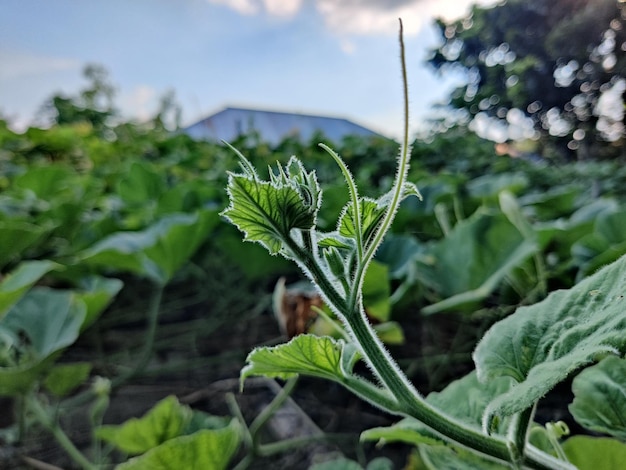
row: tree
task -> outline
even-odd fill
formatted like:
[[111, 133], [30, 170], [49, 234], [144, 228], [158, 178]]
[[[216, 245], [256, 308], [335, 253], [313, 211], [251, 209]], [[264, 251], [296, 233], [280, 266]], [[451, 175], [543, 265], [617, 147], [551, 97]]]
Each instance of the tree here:
[[87, 65], [82, 73], [88, 81], [87, 87], [80, 91], [78, 96], [70, 97], [59, 95], [54, 96], [46, 103], [45, 108], [53, 123], [60, 125], [80, 123], [89, 123], [95, 130], [100, 131], [106, 128], [110, 120], [115, 114], [113, 105], [114, 87], [109, 83], [107, 71], [101, 65]]
[[465, 70], [468, 82], [452, 92], [449, 104], [455, 108], [464, 110], [473, 118], [480, 115], [510, 123], [520, 116], [529, 117], [537, 134], [563, 153], [584, 158], [605, 158], [619, 154], [626, 134], [624, 124], [624, 92], [626, 88], [626, 9], [623, 2], [614, 0], [510, 0], [491, 8], [474, 6], [467, 17], [453, 22], [436, 21], [442, 40], [441, 45], [433, 50], [428, 62], [440, 73], [452, 68]]

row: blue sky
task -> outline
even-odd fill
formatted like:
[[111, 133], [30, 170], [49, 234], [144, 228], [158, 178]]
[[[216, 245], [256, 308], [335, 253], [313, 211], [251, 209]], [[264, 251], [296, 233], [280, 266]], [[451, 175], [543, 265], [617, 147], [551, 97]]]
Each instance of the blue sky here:
[[95, 63], [105, 67], [116, 90], [115, 103], [124, 116], [141, 120], [151, 116], [157, 109], [159, 98], [172, 89], [183, 110], [183, 124], [189, 124], [230, 105], [320, 114], [345, 117], [394, 137], [401, 132], [402, 103], [397, 36], [397, 17], [402, 17], [405, 25], [413, 123], [415, 128], [426, 117], [432, 104], [443, 100], [448, 92], [462, 77], [438, 77], [423, 64], [427, 52], [438, 40], [431, 26], [433, 17], [456, 18], [465, 12], [470, 0], [84, 0], [2, 0], [0, 7], [0, 114], [17, 128], [23, 128], [35, 117], [43, 102], [55, 93], [75, 94], [84, 84], [81, 72], [86, 64]]

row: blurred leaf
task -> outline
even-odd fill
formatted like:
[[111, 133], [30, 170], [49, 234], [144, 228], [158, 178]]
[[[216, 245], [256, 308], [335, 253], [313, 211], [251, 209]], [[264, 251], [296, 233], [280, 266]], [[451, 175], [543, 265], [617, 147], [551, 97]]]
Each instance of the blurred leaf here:
[[434, 244], [428, 253], [435, 260], [432, 265], [424, 264], [422, 268], [433, 284], [438, 294], [443, 300], [422, 309], [423, 314], [431, 314], [475, 304], [488, 296], [514, 268], [522, 263], [538, 250], [538, 246], [530, 240], [525, 239], [516, 227], [502, 214], [492, 214], [479, 209], [471, 218], [459, 222], [446, 238]]
[[[355, 461], [344, 458], [337, 459], [315, 464], [309, 467], [309, 470], [363, 470], [363, 467]], [[371, 461], [367, 466], [365, 470], [393, 470], [393, 464], [388, 458], [380, 457]]]
[[5, 276], [0, 282], [0, 320], [9, 309], [41, 278], [41, 277], [58, 266], [57, 264], [50, 261], [26, 261], [22, 263], [10, 273]]
[[44, 225], [35, 225], [25, 222], [14, 220], [0, 220], [0, 267], [4, 266], [11, 261], [19, 258], [24, 251], [36, 244], [49, 232], [49, 228]]
[[575, 397], [569, 409], [576, 421], [584, 427], [593, 431], [608, 434], [626, 442], [626, 360], [613, 356], [609, 356], [597, 364], [582, 371], [573, 381], [572, 389]]
[[401, 325], [394, 321], [386, 321], [386, 322], [374, 325], [374, 329], [381, 340], [384, 343], [388, 345], [399, 345], [404, 344], [405, 338], [403, 330]]
[[26, 392], [55, 358], [58, 352], [71, 344], [77, 339], [86, 314], [86, 308], [83, 302], [79, 300], [70, 291], [57, 291], [41, 287], [31, 289], [0, 321], [0, 348], [5, 343], [4, 348], [15, 360], [6, 361], [0, 369], [0, 395], [14, 395]]
[[118, 183], [117, 192], [124, 202], [131, 205], [154, 204], [165, 191], [165, 182], [161, 173], [159, 173], [147, 163], [138, 161], [134, 161], [131, 165], [128, 171]]
[[192, 410], [187, 406], [181, 405], [176, 397], [170, 396], [159, 402], [141, 418], [133, 418], [120, 425], [106, 425], [99, 427], [96, 431], [96, 437], [114, 445], [119, 449], [126, 453], [135, 455], [144, 453], [171, 439], [181, 436], [192, 418]]
[[182, 436], [171, 439], [141, 455], [117, 466], [115, 470], [174, 470], [178, 469], [193, 470], [226, 470], [230, 461], [239, 447], [241, 431], [237, 422], [234, 418], [228, 427], [217, 430], [202, 430], [190, 435]]
[[85, 319], [81, 331], [90, 326], [99, 316], [123, 287], [123, 283], [118, 279], [114, 279], [97, 276], [89, 276], [81, 279], [80, 284], [81, 291], [76, 292], [76, 296], [84, 302], [87, 309]]
[[390, 289], [387, 266], [374, 260], [369, 265], [364, 278], [363, 287], [363, 303], [368, 315], [382, 322], [388, 321], [391, 315], [390, 293]]
[[309, 470], [363, 470], [363, 467], [355, 461], [344, 458], [333, 460], [315, 464], [309, 467]]
[[64, 190], [71, 189], [72, 184], [71, 180], [75, 175], [72, 171], [61, 166], [46, 166], [44, 167], [31, 167], [23, 174], [17, 177], [14, 183], [17, 188], [32, 191], [38, 199], [46, 201], [53, 201], [58, 199], [60, 193]]
[[515, 194], [519, 194], [523, 190], [529, 185], [528, 179], [525, 175], [516, 173], [504, 173], [500, 174], [487, 174], [473, 179], [467, 183], [467, 189], [470, 196], [483, 199], [490, 198], [497, 198], [500, 192], [505, 190]]
[[515, 313], [492, 326], [479, 343], [474, 353], [479, 379], [484, 382], [503, 376], [510, 376], [518, 383], [490, 404], [490, 413], [508, 416], [531, 407], [538, 400], [575, 370], [592, 362], [607, 353], [618, 353], [626, 351], [626, 316], [624, 310], [626, 303], [626, 256], [569, 289], [552, 292], [544, 301], [531, 306], [519, 307]]
[[45, 387], [53, 394], [60, 397], [65, 396], [88, 379], [92, 368], [92, 364], [85, 362], [80, 363], [64, 364], [55, 365], [45, 379], [44, 382]]
[[206, 238], [219, 219], [216, 211], [205, 210], [192, 214], [175, 214], [164, 217], [143, 231], [135, 232], [119, 232], [105, 238], [83, 253], [80, 258], [84, 263], [100, 265], [123, 271], [128, 271], [145, 276], [160, 284], [166, 284], [180, 267], [184, 264]]
[[626, 444], [610, 438], [602, 438], [583, 436], [574, 436], [565, 441], [562, 447], [570, 462], [580, 470], [620, 470], [624, 468], [624, 462], [626, 462]]

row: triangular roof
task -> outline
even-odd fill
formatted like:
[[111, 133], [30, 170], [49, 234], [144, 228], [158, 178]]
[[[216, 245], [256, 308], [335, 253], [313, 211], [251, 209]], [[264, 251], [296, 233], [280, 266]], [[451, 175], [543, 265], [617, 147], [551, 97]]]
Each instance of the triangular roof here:
[[201, 140], [226, 141], [234, 141], [237, 137], [253, 132], [258, 132], [262, 140], [272, 145], [276, 145], [289, 136], [297, 137], [301, 142], [308, 142], [316, 133], [321, 132], [327, 139], [338, 143], [346, 136], [350, 135], [365, 136], [381, 136], [377, 133], [346, 119], [294, 113], [228, 107], [182, 130], [193, 138]]

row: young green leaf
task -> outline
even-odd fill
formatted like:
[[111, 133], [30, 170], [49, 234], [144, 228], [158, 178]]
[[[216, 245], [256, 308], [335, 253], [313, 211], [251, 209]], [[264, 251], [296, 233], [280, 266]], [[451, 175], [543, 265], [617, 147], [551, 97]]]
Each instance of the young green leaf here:
[[[271, 172], [271, 181], [261, 181], [249, 162], [239, 153], [244, 170], [243, 174], [230, 173], [227, 190], [231, 204], [221, 213], [243, 232], [245, 240], [259, 243], [266, 247], [271, 254], [279, 253], [283, 248], [283, 242], [289, 238], [292, 229], [310, 230], [315, 227], [317, 213], [321, 202], [321, 192], [314, 173], [307, 173], [297, 159], [291, 158], [286, 172], [279, 166], [277, 175]], [[282, 253], [288, 256], [284, 249]]]
[[[360, 218], [360, 222], [363, 244], [366, 250], [384, 217], [394, 192], [390, 191], [376, 200], [368, 198], [359, 198]], [[344, 208], [340, 217], [337, 230], [341, 236], [354, 239], [357, 239], [357, 226], [354, 219], [355, 213], [353, 209], [353, 203], [349, 202]], [[421, 196], [415, 185], [411, 183], [404, 183], [402, 190], [401, 201], [410, 196], [415, 196], [421, 198]]]
[[88, 379], [93, 364], [86, 362], [78, 362], [80, 363], [62, 364], [56, 365], [50, 372], [44, 381], [45, 388], [55, 395], [61, 397], [66, 395]]
[[189, 435], [182, 436], [171, 439], [141, 455], [117, 466], [115, 470], [142, 470], [146, 469], [155, 470], [185, 469], [192, 470], [225, 470], [238, 448], [241, 438], [241, 431], [237, 422], [233, 419], [228, 427], [216, 430], [201, 430]]
[[590, 430], [611, 435], [626, 442], [626, 360], [613, 356], [609, 356], [597, 364], [584, 370], [574, 379], [572, 387], [575, 398], [569, 409], [576, 421], [583, 426]]
[[358, 354], [354, 345], [328, 337], [320, 337], [312, 335], [299, 335], [287, 343], [273, 347], [256, 348], [248, 355], [247, 364], [241, 371], [242, 384], [247, 377], [261, 375], [274, 378], [286, 379], [301, 374], [313, 376], [341, 382], [351, 371], [352, 367], [358, 358]]
[[108, 425], [102, 426], [96, 430], [96, 436], [100, 439], [113, 444], [125, 453], [135, 455], [144, 453], [158, 446], [164, 442], [182, 435], [192, 417], [192, 412], [190, 408], [179, 403], [176, 397], [169, 396], [158, 403], [141, 418], [133, 418], [120, 425]]
[[510, 376], [518, 383], [508, 392], [500, 396], [490, 404], [489, 414], [511, 415], [529, 408], [555, 386], [574, 371], [596, 360], [606, 353], [624, 353], [626, 349], [626, 256], [615, 262], [568, 290], [555, 291], [544, 300], [534, 305], [520, 308], [512, 315], [495, 324], [482, 339], [474, 354], [479, 380], [486, 381], [502, 376]]

